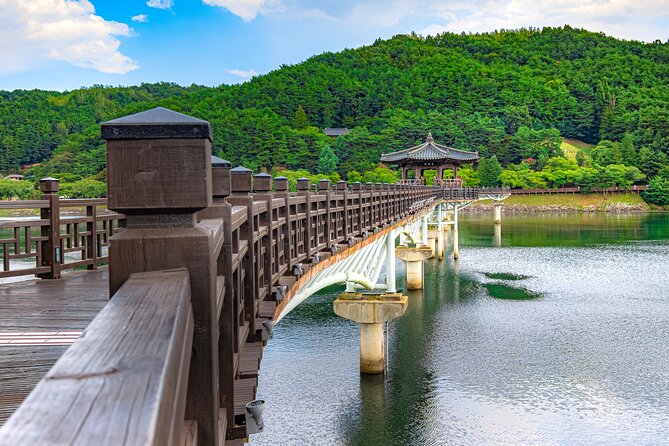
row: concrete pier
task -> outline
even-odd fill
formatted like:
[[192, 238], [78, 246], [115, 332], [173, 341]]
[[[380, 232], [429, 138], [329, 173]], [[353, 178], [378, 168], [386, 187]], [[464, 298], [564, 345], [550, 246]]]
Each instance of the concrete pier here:
[[437, 220], [438, 224], [437, 229], [438, 234], [437, 237], [437, 251], [436, 255], [439, 260], [443, 260], [444, 256], [445, 239], [444, 238], [444, 225], [443, 218], [442, 205], [439, 205], [437, 212]]
[[428, 246], [413, 248], [401, 246], [396, 248], [395, 253], [396, 257], [406, 262], [407, 282], [407, 290], [416, 290], [423, 289], [423, 262], [433, 255], [432, 249]]
[[501, 209], [502, 211], [502, 206], [501, 202], [497, 201], [495, 201], [494, 206], [494, 221], [495, 225], [499, 225], [501, 224], [502, 214]]
[[459, 232], [458, 225], [458, 209], [456, 204], [454, 208], [453, 219], [453, 258], [458, 260], [459, 256], [459, 243], [458, 230]]
[[367, 294], [346, 292], [341, 294], [333, 303], [334, 312], [339, 316], [353, 321], [360, 324], [360, 372], [368, 374], [379, 374], [384, 373], [385, 366], [384, 341], [383, 323], [403, 315], [408, 305], [408, 297], [397, 293], [373, 294]]

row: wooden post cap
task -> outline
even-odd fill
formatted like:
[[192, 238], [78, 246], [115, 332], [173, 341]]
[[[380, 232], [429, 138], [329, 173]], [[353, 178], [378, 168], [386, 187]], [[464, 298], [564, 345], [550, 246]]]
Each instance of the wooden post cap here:
[[284, 176], [280, 176], [275, 178], [274, 179], [274, 186], [276, 191], [283, 192], [288, 191], [289, 185], [288, 178]]
[[318, 183], [318, 190], [321, 191], [326, 191], [330, 189], [330, 180], [326, 179], [320, 179]]
[[230, 171], [232, 166], [230, 162], [212, 155], [211, 157], [212, 175], [212, 195], [215, 197], [225, 197], [231, 195], [231, 176]]
[[208, 207], [212, 203], [211, 130], [209, 122], [159, 107], [153, 109], [109, 121], [101, 124], [101, 133], [107, 144], [108, 205], [110, 209], [126, 213], [168, 213], [178, 209], [196, 210]]
[[368, 190], [372, 190], [373, 188], [373, 184], [372, 182], [369, 182], [365, 183], [365, 189]]
[[247, 193], [252, 191], [252, 183], [253, 175], [251, 170], [246, 168], [242, 166], [239, 166], [231, 170], [231, 191], [234, 193]]
[[341, 180], [337, 182], [335, 186], [336, 190], [341, 191], [343, 191], [347, 189], [347, 183], [345, 180]]
[[253, 176], [253, 186], [255, 192], [270, 192], [272, 189], [272, 176], [266, 173], [260, 173]]
[[355, 191], [360, 191], [362, 188], [362, 183], [360, 182], [356, 182], [352, 183], [352, 190]]
[[43, 178], [39, 180], [39, 185], [41, 193], [54, 193], [59, 191], [59, 180], [55, 178], [47, 177], [49, 178]]
[[380, 190], [383, 189], [383, 184], [380, 182], [376, 182], [375, 185], [374, 189], [376, 190]]
[[195, 118], [161, 107], [157, 107], [152, 109], [105, 122], [101, 124], [101, 137], [106, 140], [119, 139], [207, 139], [212, 140], [211, 125], [206, 121]]
[[297, 179], [297, 190], [300, 191], [308, 191], [310, 187], [310, 180], [307, 178], [301, 178]]

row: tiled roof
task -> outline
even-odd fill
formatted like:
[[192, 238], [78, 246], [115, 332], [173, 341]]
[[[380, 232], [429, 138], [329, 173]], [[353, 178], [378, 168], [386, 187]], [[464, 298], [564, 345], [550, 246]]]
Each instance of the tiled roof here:
[[339, 136], [348, 134], [351, 131], [347, 128], [325, 128], [323, 131], [326, 135], [331, 136]]
[[407, 160], [424, 161], [460, 161], [462, 162], [475, 161], [479, 159], [478, 152], [471, 152], [457, 149], [435, 143], [430, 133], [426, 142], [420, 145], [399, 151], [381, 155], [381, 161], [386, 162], [394, 162]]

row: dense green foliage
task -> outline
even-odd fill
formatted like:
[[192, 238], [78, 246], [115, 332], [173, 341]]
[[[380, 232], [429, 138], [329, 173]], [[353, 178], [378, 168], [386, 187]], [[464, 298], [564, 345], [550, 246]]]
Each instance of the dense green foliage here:
[[31, 182], [25, 181], [19, 181], [8, 179], [0, 178], [0, 199], [4, 200], [11, 199], [19, 199], [23, 200], [37, 198], [39, 193]]
[[[550, 188], [557, 188], [567, 186], [579, 186], [584, 191], [589, 191], [595, 188], [604, 188], [617, 187], [628, 188], [646, 177], [638, 168], [621, 164], [595, 165], [591, 167], [580, 166], [577, 161], [559, 157], [549, 158], [541, 170], [537, 170], [527, 163], [513, 164], [502, 170], [499, 166], [494, 164], [495, 160], [493, 156], [489, 160], [482, 159], [476, 171], [465, 170], [461, 172], [465, 185], [473, 186], [477, 185], [488, 186], [500, 185], [515, 188], [533, 189]], [[495, 171], [499, 173], [495, 177]]]
[[326, 144], [321, 149], [318, 161], [318, 173], [325, 174], [329, 174], [334, 173], [336, 169], [338, 164], [338, 159], [336, 155], [330, 146]]
[[[282, 68], [241, 85], [212, 87], [147, 84], [136, 87], [96, 87], [61, 93], [40, 90], [0, 92], [0, 172], [17, 171], [21, 165], [42, 162], [25, 173], [30, 180], [51, 174], [70, 184], [86, 178], [104, 181], [105, 149], [99, 137], [99, 122], [156, 106], [163, 106], [210, 121], [214, 132], [214, 153], [255, 170], [285, 169], [328, 172], [333, 163], [318, 163], [324, 146], [330, 145], [338, 162], [334, 170], [342, 177], [364, 179], [365, 172], [375, 172], [381, 153], [405, 148], [424, 140], [430, 130], [438, 142], [469, 150], [477, 150], [485, 159], [494, 156], [506, 169], [497, 177], [503, 184], [554, 185], [578, 182], [571, 177], [546, 171], [549, 160], [562, 156], [561, 137], [577, 138], [597, 145], [591, 156], [578, 152], [580, 181], [607, 183], [593, 180], [593, 172], [621, 176], [612, 165], [634, 166], [650, 179], [669, 163], [669, 44], [622, 41], [599, 34], [566, 27], [497, 32], [471, 35], [445, 34], [434, 37], [403, 35], [362, 48], [315, 56], [302, 63]], [[334, 140], [322, 134], [322, 127], [349, 127], [353, 131]], [[461, 174], [471, 185], [478, 180], [472, 170], [462, 169]], [[481, 184], [495, 183], [493, 173], [477, 178]]]
[[647, 190], [643, 192], [642, 196], [647, 202], [661, 206], [669, 206], [669, 168], [665, 168], [654, 178], [650, 182]]

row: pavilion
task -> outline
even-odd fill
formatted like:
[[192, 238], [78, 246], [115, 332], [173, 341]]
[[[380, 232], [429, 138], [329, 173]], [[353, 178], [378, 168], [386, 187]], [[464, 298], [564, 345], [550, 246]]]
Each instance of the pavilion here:
[[[402, 170], [402, 182], [409, 182], [408, 173], [411, 169], [415, 171], [415, 182], [424, 182], [424, 178], [423, 174], [425, 170], [437, 170], [437, 175], [435, 178], [435, 185], [445, 185], [448, 183], [462, 183], [457, 177], [457, 169], [462, 164], [476, 163], [479, 159], [478, 152], [473, 152], [461, 150], [435, 143], [431, 133], [430, 132], [425, 143], [406, 149], [381, 155], [381, 161], [386, 163], [398, 165]], [[454, 180], [443, 180], [443, 173], [445, 169], [453, 169]]]

